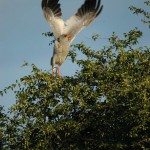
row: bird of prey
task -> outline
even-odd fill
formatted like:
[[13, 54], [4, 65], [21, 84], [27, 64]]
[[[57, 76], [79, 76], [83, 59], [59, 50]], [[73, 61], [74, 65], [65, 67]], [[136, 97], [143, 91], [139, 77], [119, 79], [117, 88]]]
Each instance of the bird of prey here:
[[79, 32], [86, 27], [102, 12], [103, 6], [102, 4], [101, 6], [101, 0], [85, 0], [84, 4], [78, 9], [75, 15], [70, 17], [68, 20], [64, 21], [63, 22], [62, 15], [59, 0], [42, 0], [41, 6], [42, 6], [43, 13], [46, 19], [50, 26], [51, 30], [53, 33], [55, 38], [53, 55], [51, 59], [52, 70], [52, 74], [54, 74], [54, 68], [57, 68], [57, 75], [59, 77], [61, 77], [60, 72], [60, 67], [65, 60], [69, 52], [69, 49], [70, 45]]

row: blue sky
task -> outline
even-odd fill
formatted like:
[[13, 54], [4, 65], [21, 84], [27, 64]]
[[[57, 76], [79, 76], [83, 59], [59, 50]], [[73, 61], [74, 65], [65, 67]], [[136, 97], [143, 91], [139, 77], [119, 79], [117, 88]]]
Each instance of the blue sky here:
[[[42, 13], [41, 6], [41, 0], [0, 0], [0, 90], [4, 89], [4, 87], [8, 86], [13, 83], [18, 79], [30, 73], [30, 68], [22, 68], [21, 66], [24, 62], [24, 61], [35, 64], [38, 67], [45, 70], [50, 70], [50, 59], [52, 55], [53, 50], [52, 46], [49, 46], [50, 39], [43, 36], [42, 33], [50, 31], [49, 25], [44, 18]], [[144, 34], [140, 41], [140, 46], [146, 45], [150, 47], [150, 32], [149, 28], [140, 21], [141, 16], [136, 16], [127, 8], [132, 5], [143, 8], [149, 10], [143, 3], [143, 0], [101, 0], [104, 7], [102, 14], [87, 28], [80, 33], [73, 43], [85, 42], [89, 46], [99, 49], [107, 44], [107, 40], [98, 40], [94, 45], [89, 38], [95, 33], [99, 33], [104, 39], [111, 36], [112, 32], [116, 32], [120, 37], [124, 33], [129, 31], [135, 27], [138, 27]], [[60, 0], [62, 10], [63, 14], [63, 18], [66, 19], [70, 16], [74, 14], [84, 1], [85, 0]], [[61, 72], [62, 76], [70, 76], [74, 74], [77, 68], [76, 65], [72, 64], [71, 60], [67, 59], [61, 68]], [[13, 93], [9, 92], [6, 96], [0, 98], [0, 105], [4, 105], [6, 109], [11, 105], [15, 103], [15, 97]]]

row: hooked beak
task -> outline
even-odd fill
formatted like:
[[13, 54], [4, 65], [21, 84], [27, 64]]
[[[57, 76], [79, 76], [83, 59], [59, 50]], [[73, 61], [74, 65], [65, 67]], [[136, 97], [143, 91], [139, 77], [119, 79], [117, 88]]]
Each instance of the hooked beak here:
[[68, 39], [69, 40], [70, 40], [71, 36], [67, 34], [68, 35], [64, 35], [64, 37]]

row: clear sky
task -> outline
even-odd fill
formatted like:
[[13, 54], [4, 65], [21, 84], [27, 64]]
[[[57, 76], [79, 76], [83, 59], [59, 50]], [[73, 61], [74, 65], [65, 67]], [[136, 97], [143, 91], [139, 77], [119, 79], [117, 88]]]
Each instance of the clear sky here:
[[[41, 0], [0, 0], [0, 90], [9, 85], [13, 83], [22, 76], [30, 74], [30, 68], [22, 68], [21, 66], [24, 62], [24, 61], [35, 64], [38, 67], [42, 69], [47, 70], [51, 69], [50, 64], [50, 59], [52, 55], [53, 50], [52, 46], [49, 46], [50, 39], [42, 35], [42, 33], [50, 31], [49, 25], [44, 18], [42, 13], [41, 6]], [[101, 0], [104, 7], [102, 14], [87, 28], [83, 31], [79, 33], [78, 37], [75, 39], [73, 43], [85, 42], [89, 46], [93, 46], [91, 40], [89, 39], [94, 33], [98, 33], [104, 38], [111, 37], [112, 32], [116, 32], [120, 37], [124, 33], [129, 31], [135, 27], [138, 27], [144, 34], [140, 41], [141, 46], [145, 45], [150, 46], [150, 31], [148, 27], [141, 22], [141, 16], [137, 16], [132, 14], [132, 12], [127, 8], [132, 5], [143, 8], [149, 10], [143, 3], [143, 0]], [[60, 0], [63, 16], [64, 20], [65, 19], [74, 14], [84, 1], [85, 0]], [[77, 68], [76, 65], [72, 64], [71, 60], [67, 59], [61, 68], [61, 72], [62, 76], [69, 76], [73, 75]], [[0, 97], [0, 105], [4, 105], [6, 109], [7, 107], [15, 103], [14, 93], [13, 95], [11, 91], [7, 96]], [[94, 46], [99, 49], [107, 44], [107, 40], [98, 40]]]

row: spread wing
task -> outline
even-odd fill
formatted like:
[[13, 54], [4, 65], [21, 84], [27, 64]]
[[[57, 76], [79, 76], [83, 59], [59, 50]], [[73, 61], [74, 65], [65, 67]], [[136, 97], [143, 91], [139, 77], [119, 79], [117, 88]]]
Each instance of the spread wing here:
[[65, 23], [64, 34], [67, 34], [71, 36], [71, 39], [69, 40], [73, 41], [73, 40], [79, 32], [90, 24], [101, 12], [103, 8], [103, 5], [101, 5], [101, 0], [85, 0], [84, 4], [80, 7], [75, 15], [68, 19]]
[[64, 22], [61, 17], [62, 15], [60, 5], [58, 2], [60, 0], [42, 0], [41, 6], [42, 6], [43, 13], [47, 21], [48, 22], [55, 37], [56, 38], [57, 38], [63, 33], [64, 23]]

